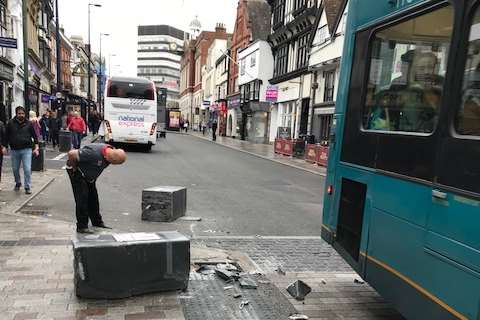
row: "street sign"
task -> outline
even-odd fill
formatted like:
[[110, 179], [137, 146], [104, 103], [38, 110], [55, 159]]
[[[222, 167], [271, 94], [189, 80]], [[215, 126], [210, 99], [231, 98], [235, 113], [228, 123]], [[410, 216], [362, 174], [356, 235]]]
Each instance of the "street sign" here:
[[278, 86], [273, 85], [269, 85], [267, 88], [266, 93], [266, 100], [267, 102], [276, 103], [278, 99]]
[[18, 48], [17, 41], [18, 40], [14, 38], [0, 37], [0, 47], [2, 47], [16, 49]]

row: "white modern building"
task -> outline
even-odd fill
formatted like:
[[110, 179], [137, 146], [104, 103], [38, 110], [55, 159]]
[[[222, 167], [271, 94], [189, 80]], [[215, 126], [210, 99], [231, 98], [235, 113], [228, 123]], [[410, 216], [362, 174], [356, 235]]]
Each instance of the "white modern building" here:
[[170, 26], [164, 25], [155, 25], [151, 26], [138, 26], [137, 75], [154, 81], [158, 88], [166, 88], [168, 93], [167, 98], [167, 108], [179, 108], [180, 88], [180, 62], [183, 52], [183, 48], [187, 35], [185, 32]]
[[309, 116], [309, 134], [315, 136], [315, 142], [320, 143], [327, 144], [330, 136], [330, 129], [332, 124], [336, 98], [338, 90], [338, 83], [340, 72], [340, 62], [343, 50], [345, 28], [347, 16], [347, 0], [331, 0], [325, 2], [322, 8], [321, 14], [316, 26], [316, 30], [310, 54], [309, 67], [313, 75], [313, 83], [311, 95], [311, 102]]
[[[270, 112], [271, 103], [267, 98], [267, 89], [270, 87], [269, 82], [273, 75], [273, 57], [270, 45], [267, 41], [257, 40], [244, 49], [239, 52], [238, 57], [240, 67], [238, 81], [240, 92], [240, 102], [242, 113], [246, 118], [241, 122], [245, 124], [245, 140], [257, 143], [268, 143], [270, 134], [269, 132]], [[232, 119], [236, 115], [232, 112], [229, 116], [229, 128], [232, 121], [231, 127], [237, 126], [233, 121], [239, 119]]]
[[5, 104], [7, 108], [6, 111], [6, 117], [11, 118], [14, 113], [14, 110], [17, 106], [24, 105], [24, 80], [23, 63], [24, 63], [22, 51], [23, 53], [22, 14], [22, 0], [12, 0], [8, 2], [8, 11], [10, 14], [11, 22], [10, 27], [11, 37], [17, 39], [17, 49], [2, 49], [10, 61], [14, 64], [13, 70], [13, 82], [7, 86], [7, 90], [4, 93], [4, 97], [9, 95], [11, 92], [10, 101], [7, 100]]

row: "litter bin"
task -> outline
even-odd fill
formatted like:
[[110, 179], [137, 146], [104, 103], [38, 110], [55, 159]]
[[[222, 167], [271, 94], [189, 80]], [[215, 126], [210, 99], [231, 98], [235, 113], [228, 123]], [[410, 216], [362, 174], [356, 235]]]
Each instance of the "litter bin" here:
[[62, 152], [69, 152], [71, 149], [71, 132], [67, 130], [60, 130], [59, 135], [59, 151]]
[[45, 142], [41, 141], [43, 142], [39, 142], [39, 155], [37, 156], [32, 155], [32, 159], [31, 170], [36, 172], [43, 171], [44, 171], [45, 150]]

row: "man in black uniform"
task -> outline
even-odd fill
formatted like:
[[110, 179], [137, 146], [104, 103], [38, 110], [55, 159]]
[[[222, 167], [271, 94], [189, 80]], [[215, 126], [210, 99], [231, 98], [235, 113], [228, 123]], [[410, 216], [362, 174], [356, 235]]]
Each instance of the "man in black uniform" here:
[[73, 191], [76, 204], [77, 233], [93, 233], [88, 227], [89, 218], [94, 227], [104, 228], [108, 228], [104, 223], [101, 215], [99, 211], [99, 202], [97, 189], [95, 184], [97, 179], [101, 174], [105, 168], [111, 164], [118, 165], [125, 163], [126, 155], [122, 149], [115, 149], [109, 145], [105, 144], [91, 144], [85, 146], [78, 150], [72, 150], [68, 153], [67, 168]]

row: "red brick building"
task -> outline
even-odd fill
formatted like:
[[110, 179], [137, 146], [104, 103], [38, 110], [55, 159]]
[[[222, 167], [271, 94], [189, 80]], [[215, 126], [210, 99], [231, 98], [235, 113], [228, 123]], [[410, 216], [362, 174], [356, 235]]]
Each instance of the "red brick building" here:
[[[238, 58], [238, 53], [245, 48], [251, 43], [257, 40], [267, 40], [271, 30], [271, 8], [267, 1], [263, 0], [240, 0], [237, 9], [237, 14], [231, 46], [231, 56], [234, 61], [230, 61], [230, 66], [228, 104], [229, 112], [237, 122], [232, 125], [235, 127], [244, 127], [246, 120], [246, 114], [242, 112], [238, 103], [240, 95], [238, 83], [239, 69], [237, 64]], [[242, 134], [242, 139], [245, 137]]]
[[232, 34], [228, 34], [224, 26], [219, 24], [214, 31], [202, 31], [197, 38], [192, 40], [186, 45], [186, 49], [181, 61], [181, 86], [180, 108], [183, 118], [189, 120], [191, 125], [195, 126], [198, 125], [201, 106], [203, 101], [202, 78], [202, 69], [207, 62], [208, 50], [214, 40], [218, 39], [223, 40], [228, 40]]

